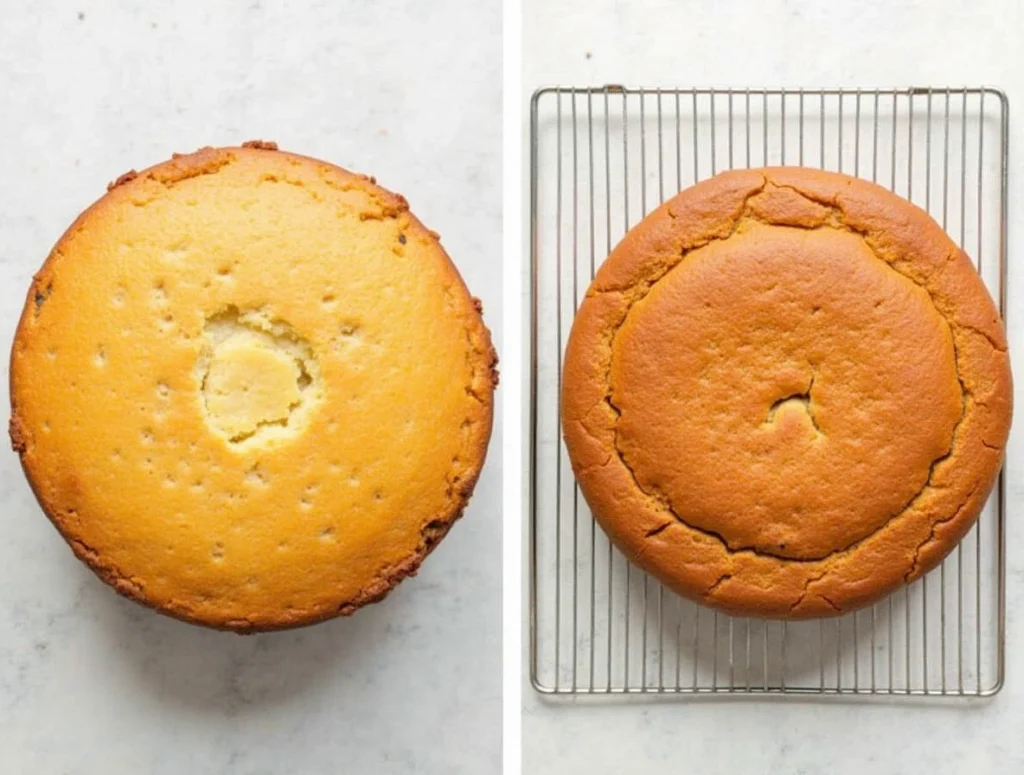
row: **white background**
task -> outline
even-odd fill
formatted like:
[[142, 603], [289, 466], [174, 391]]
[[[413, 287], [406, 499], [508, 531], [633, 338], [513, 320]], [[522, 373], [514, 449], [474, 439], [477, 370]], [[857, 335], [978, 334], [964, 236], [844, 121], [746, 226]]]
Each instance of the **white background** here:
[[[524, 0], [523, 102], [540, 85], [586, 85], [758, 87], [994, 85], [1007, 91], [1011, 106], [1009, 263], [1010, 337], [1014, 355], [1019, 346], [1021, 274], [1016, 261], [1024, 219], [1017, 208], [1024, 176], [1023, 124], [1015, 119], [1024, 109], [1024, 74], [1020, 38], [1024, 28], [1024, 5], [1014, 0], [962, 2], [868, 0], [821, 3], [786, 0], [699, 2], [604, 0]], [[547, 702], [524, 688], [524, 772], [533, 775], [588, 773], [709, 773], [795, 775], [1024, 772], [1024, 671], [1018, 658], [1024, 623], [1018, 612], [1024, 599], [1024, 562], [1020, 557], [1024, 532], [1016, 519], [1022, 499], [1020, 432], [1012, 434], [1009, 450], [1007, 680], [1004, 691], [991, 701], [882, 703], [735, 700]]]
[[[501, 6], [498, 1], [349, 0], [291, 5], [265, 0], [235, 3], [66, 2], [35, 0], [1, 5], [0, 54], [0, 344], [8, 348], [31, 276], [68, 223], [119, 175], [203, 145], [234, 144], [257, 137], [376, 176], [383, 185], [405, 194], [424, 223], [438, 231], [473, 292], [482, 298], [487, 321], [500, 344], [500, 227]], [[0, 773], [143, 773], [147, 775], [260, 774], [497, 773], [500, 759], [500, 433], [496, 433], [472, 506], [416, 577], [403, 583], [387, 601], [344, 619], [289, 633], [241, 637], [183, 625], [120, 599], [78, 563], [38, 509], [12, 453], [0, 451]], [[0, 401], [8, 405], [5, 356]]]

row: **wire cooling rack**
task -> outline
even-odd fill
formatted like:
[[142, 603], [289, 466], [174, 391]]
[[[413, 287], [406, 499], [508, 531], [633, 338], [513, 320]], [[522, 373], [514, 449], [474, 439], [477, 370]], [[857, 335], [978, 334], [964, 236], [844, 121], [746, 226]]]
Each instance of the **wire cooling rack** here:
[[989, 696], [1002, 688], [1004, 668], [1004, 484], [1002, 476], [976, 527], [938, 569], [869, 609], [828, 620], [790, 623], [731, 617], [683, 600], [628, 562], [597, 528], [573, 477], [559, 429], [562, 354], [575, 311], [595, 271], [623, 234], [661, 201], [693, 183], [728, 168], [788, 164], [840, 171], [873, 180], [924, 207], [970, 255], [1005, 315], [1008, 107], [1005, 94], [991, 88], [945, 88], [784, 90], [646, 89], [611, 86], [596, 88], [544, 88], [534, 94], [531, 113], [531, 537], [530, 556], [531, 682], [547, 694], [789, 694], [934, 696]]

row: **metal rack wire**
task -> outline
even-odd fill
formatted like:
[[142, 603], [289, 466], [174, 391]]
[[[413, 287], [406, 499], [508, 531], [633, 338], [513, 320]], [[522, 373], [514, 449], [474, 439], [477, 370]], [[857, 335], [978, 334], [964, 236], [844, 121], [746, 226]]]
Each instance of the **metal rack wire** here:
[[572, 317], [598, 265], [626, 231], [665, 198], [703, 178], [732, 167], [796, 164], [841, 171], [876, 181], [925, 208], [970, 255], [1005, 315], [1008, 107], [1005, 95], [992, 88], [834, 89], [648, 89], [609, 86], [596, 88], [543, 88], [534, 95], [531, 114], [531, 370], [530, 665], [534, 688], [549, 694], [787, 694], [933, 696], [989, 696], [1003, 684], [1005, 583], [1004, 552], [1005, 487], [1002, 476], [976, 527], [938, 569], [871, 608], [831, 620], [786, 623], [729, 617], [683, 600], [631, 565], [596, 526], [573, 478], [559, 430], [561, 360]]

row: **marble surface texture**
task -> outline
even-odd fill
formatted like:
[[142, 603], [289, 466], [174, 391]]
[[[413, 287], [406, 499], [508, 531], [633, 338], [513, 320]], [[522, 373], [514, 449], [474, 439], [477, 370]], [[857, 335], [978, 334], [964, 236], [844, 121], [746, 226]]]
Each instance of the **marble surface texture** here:
[[[1012, 360], [1019, 361], [1024, 333], [1019, 305], [1024, 289], [1020, 260], [1024, 222], [1019, 205], [1024, 184], [1024, 124], [1019, 118], [1024, 102], [1024, 78], [1018, 39], [1024, 26], [1024, 6], [1014, 0], [980, 0], [970, 3], [911, 0], [814, 3], [795, 0], [701, 2], [597, 0], [525, 0], [523, 101], [540, 85], [590, 85], [756, 87], [991, 85], [1005, 89], [1010, 102], [1009, 334]], [[730, 700], [548, 702], [524, 687], [524, 771], [533, 775], [617, 772], [646, 773], [730, 773], [734, 775], [900, 775], [906, 773], [1024, 772], [1024, 667], [1019, 660], [1024, 634], [1024, 530], [1018, 517], [1024, 498], [1024, 442], [1018, 427], [1008, 447], [1008, 523], [1007, 676], [1004, 690], [991, 700], [970, 702], [843, 702]]]
[[[8, 347], [30, 279], [63, 229], [121, 173], [194, 148], [260, 138], [370, 174], [407, 197], [423, 221], [439, 232], [473, 292], [483, 299], [487, 322], [500, 343], [500, 4], [494, 0], [479, 3], [398, 1], [166, 3], [42, 0], [3, 5], [0, 47], [0, 343]], [[161, 617], [117, 597], [78, 563], [38, 509], [12, 452], [0, 452], [0, 773], [105, 773], [274, 775], [278, 774], [497, 773], [500, 760], [500, 433], [494, 433], [492, 452], [470, 509], [415, 579], [404, 582], [386, 602], [345, 619], [294, 632], [246, 637], [207, 631]], [[8, 406], [5, 354], [0, 405]]]

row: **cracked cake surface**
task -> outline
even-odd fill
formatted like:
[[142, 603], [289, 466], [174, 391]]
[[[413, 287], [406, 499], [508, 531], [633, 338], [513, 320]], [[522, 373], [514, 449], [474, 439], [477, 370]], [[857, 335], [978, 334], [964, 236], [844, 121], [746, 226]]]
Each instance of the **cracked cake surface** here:
[[575, 474], [598, 522], [630, 559], [685, 596], [737, 614], [789, 618], [835, 615], [867, 605], [937, 565], [974, 524], [997, 477], [1010, 424], [1012, 391], [1006, 341], [998, 312], [970, 260], [924, 211], [879, 186], [840, 174], [796, 167], [724, 172], [676, 195], [630, 231], [601, 267], [577, 313], [567, 345], [561, 398], [563, 432]]
[[484, 461], [491, 429], [496, 357], [479, 308], [435, 235], [414, 218], [403, 198], [378, 186], [373, 179], [257, 141], [237, 148], [207, 148], [122, 177], [66, 231], [33, 281], [11, 353], [11, 439], [40, 504], [80, 559], [121, 593], [182, 620], [239, 631], [276, 629], [313, 623], [379, 600], [422, 561], [464, 510]]

